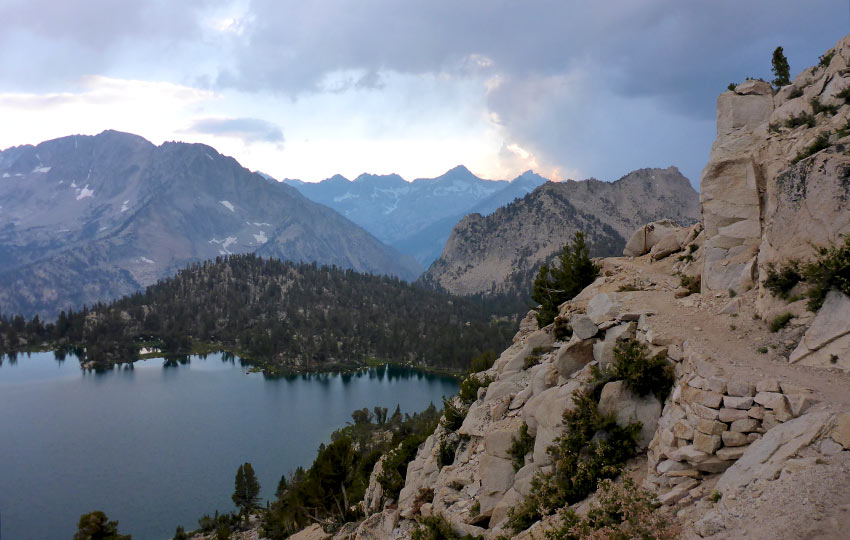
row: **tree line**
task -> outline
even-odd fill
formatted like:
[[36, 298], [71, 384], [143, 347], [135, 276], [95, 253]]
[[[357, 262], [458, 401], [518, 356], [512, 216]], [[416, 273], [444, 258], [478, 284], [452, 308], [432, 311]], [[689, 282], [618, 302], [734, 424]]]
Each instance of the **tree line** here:
[[71, 349], [88, 365], [101, 368], [136, 360], [141, 346], [157, 345], [165, 354], [176, 356], [217, 349], [229, 351], [272, 373], [359, 366], [371, 359], [465, 372], [472, 357], [491, 350], [503, 350], [515, 331], [514, 324], [494, 320], [486, 300], [455, 297], [391, 277], [365, 274], [339, 268], [261, 258], [253, 254], [233, 255], [193, 264], [141, 292], [114, 301], [60, 314], [55, 322], [45, 323], [37, 317], [30, 319], [0, 314], [0, 354], [47, 348]]

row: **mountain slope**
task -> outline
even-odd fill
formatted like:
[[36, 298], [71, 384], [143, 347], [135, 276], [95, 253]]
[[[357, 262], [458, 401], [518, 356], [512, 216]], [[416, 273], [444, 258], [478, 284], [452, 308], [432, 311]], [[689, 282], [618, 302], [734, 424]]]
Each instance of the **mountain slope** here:
[[383, 176], [364, 174], [351, 181], [338, 175], [317, 183], [310, 183], [293, 180], [284, 180], [312, 200], [331, 207], [403, 253], [411, 255], [422, 265], [428, 265], [438, 256], [455, 223], [471, 211], [488, 213], [524, 194], [546, 180], [529, 172], [512, 182], [482, 180], [461, 165], [436, 178], [407, 181], [395, 174]]
[[253, 252], [286, 259], [309, 261], [412, 279], [419, 271], [415, 261], [404, 257], [334, 211], [307, 199], [291, 187], [271, 184], [205, 144], [166, 143], [158, 147], [135, 135], [108, 131], [94, 137], [72, 136], [0, 152], [0, 277], [0, 310], [5, 312], [54, 314], [60, 309], [121, 296], [171, 274], [188, 263], [226, 254]]
[[674, 167], [666, 169], [641, 169], [610, 183], [591, 179], [584, 181], [549, 182], [520, 199], [486, 217], [476, 214], [468, 215], [454, 228], [442, 254], [420, 278], [423, 282], [459, 294], [494, 293], [528, 291], [536, 268], [551, 257], [578, 231], [584, 231], [595, 256], [620, 254], [629, 234], [639, 225], [662, 218], [669, 218], [685, 223], [695, 222], [699, 216], [698, 196], [686, 178]]

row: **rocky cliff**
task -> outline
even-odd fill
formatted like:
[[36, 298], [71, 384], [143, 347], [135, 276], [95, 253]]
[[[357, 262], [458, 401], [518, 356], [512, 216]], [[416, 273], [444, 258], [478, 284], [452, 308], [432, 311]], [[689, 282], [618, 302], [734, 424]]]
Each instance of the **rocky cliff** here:
[[644, 223], [668, 217], [684, 225], [695, 221], [699, 218], [698, 196], [684, 176], [674, 167], [664, 169], [643, 169], [635, 171], [612, 183], [591, 179], [583, 181], [548, 182], [525, 197], [510, 204], [485, 217], [478, 214], [468, 215], [456, 225], [442, 253], [421, 278], [423, 282], [438, 286], [456, 294], [497, 293], [529, 290], [534, 273], [541, 264], [551, 258], [579, 231], [584, 231], [595, 257], [619, 254], [633, 230]]

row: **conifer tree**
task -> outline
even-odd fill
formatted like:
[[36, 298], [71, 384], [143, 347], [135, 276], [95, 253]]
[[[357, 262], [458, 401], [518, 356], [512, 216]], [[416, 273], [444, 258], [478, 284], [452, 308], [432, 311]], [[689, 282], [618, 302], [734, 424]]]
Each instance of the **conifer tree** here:
[[580, 291], [595, 280], [599, 273], [599, 267], [590, 259], [589, 250], [582, 232], [576, 232], [573, 241], [572, 245], [568, 244], [563, 247], [558, 259], [561, 267], [542, 265], [533, 283], [532, 298], [541, 305], [537, 315], [538, 325], [542, 327], [552, 323], [558, 312], [558, 306], [577, 295]]
[[240, 508], [240, 513], [245, 515], [251, 510], [258, 506], [260, 486], [251, 464], [247, 462], [238, 467], [235, 479], [235, 486], [232, 498], [233, 502]]
[[775, 77], [772, 83], [775, 86], [780, 87], [785, 86], [790, 84], [790, 67], [788, 61], [783, 52], [783, 48], [780, 46], [774, 50], [772, 58], [772, 71]]

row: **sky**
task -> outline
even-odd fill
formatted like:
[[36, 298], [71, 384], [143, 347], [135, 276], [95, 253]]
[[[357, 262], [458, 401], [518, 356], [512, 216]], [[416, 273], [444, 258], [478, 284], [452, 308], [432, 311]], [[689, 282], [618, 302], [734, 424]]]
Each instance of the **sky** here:
[[461, 163], [483, 178], [511, 179], [529, 168], [551, 179], [616, 179], [637, 168], [678, 166], [696, 188], [715, 136], [715, 100], [728, 84], [750, 76], [771, 79], [770, 60], [774, 47], [783, 46], [794, 75], [812, 64], [850, 30], [850, 6], [845, 0], [607, 0], [323, 0], [316, 2], [280, 0], [74, 0], [0, 0], [0, 149], [75, 134], [95, 134], [109, 128], [135, 133], [157, 144], [171, 140], [206, 143], [250, 168], [276, 177], [317, 181], [339, 173], [351, 179], [362, 173], [401, 175], [407, 179], [436, 176]]

